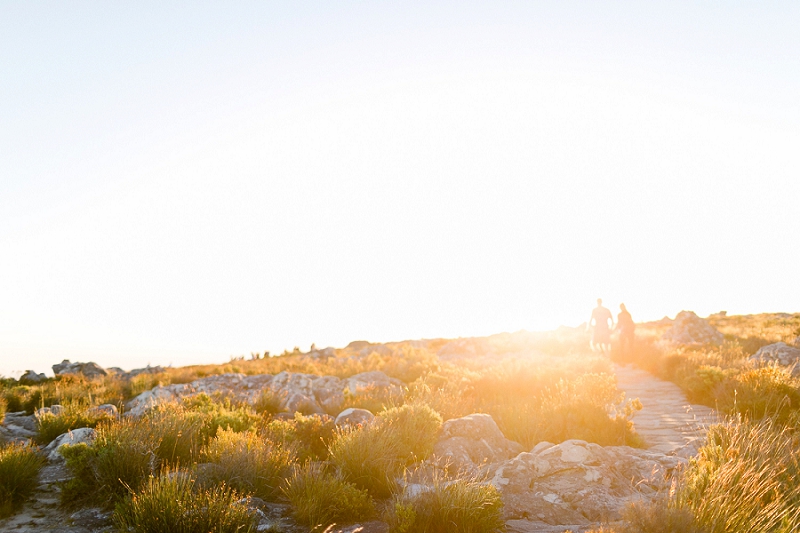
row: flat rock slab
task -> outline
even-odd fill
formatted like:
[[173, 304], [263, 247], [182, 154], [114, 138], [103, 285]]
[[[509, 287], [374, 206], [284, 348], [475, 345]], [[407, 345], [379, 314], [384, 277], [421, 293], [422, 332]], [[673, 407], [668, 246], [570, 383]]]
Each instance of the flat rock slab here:
[[673, 383], [662, 380], [645, 371], [630, 365], [623, 366], [615, 364], [614, 369], [617, 379], [617, 385], [630, 399], [639, 398], [643, 408], [633, 416], [634, 429], [645, 441], [649, 449], [663, 453], [687, 457], [695, 454], [705, 437], [707, 428], [720, 420], [719, 414], [709, 407], [690, 403], [681, 389]]

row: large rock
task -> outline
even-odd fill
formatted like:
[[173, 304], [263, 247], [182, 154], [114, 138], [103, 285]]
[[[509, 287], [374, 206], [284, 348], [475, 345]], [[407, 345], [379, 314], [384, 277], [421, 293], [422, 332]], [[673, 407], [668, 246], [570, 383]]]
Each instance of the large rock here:
[[335, 420], [335, 426], [354, 426], [367, 423], [374, 419], [374, 414], [368, 410], [356, 408], [348, 408], [338, 414]]
[[434, 447], [432, 456], [435, 463], [454, 471], [474, 471], [483, 465], [501, 462], [517, 455], [524, 449], [521, 445], [506, 438], [490, 415], [486, 414], [476, 413], [461, 418], [448, 420], [443, 424], [439, 440]]
[[381, 394], [402, 397], [403, 393], [403, 385], [401, 381], [395, 378], [391, 378], [381, 371], [370, 371], [357, 374], [352, 376], [346, 380], [348, 393], [353, 396], [358, 396], [366, 394]]
[[800, 348], [790, 346], [783, 342], [778, 342], [760, 348], [749, 360], [758, 365], [774, 364], [786, 367], [792, 366], [792, 374], [796, 377], [800, 376]]
[[52, 368], [55, 375], [82, 375], [90, 379], [98, 377], [106, 376], [107, 372], [100, 366], [93, 362], [84, 363], [80, 362], [72, 363], [66, 359], [61, 362], [61, 363], [53, 365]]
[[539, 444], [530, 452], [525, 452], [503, 463], [489, 473], [490, 482], [502, 492], [506, 520], [531, 520], [553, 525], [564, 524], [588, 524], [619, 520], [621, 511], [627, 503], [637, 499], [650, 498], [669, 487], [670, 477], [680, 462], [679, 458], [623, 446], [604, 447], [578, 440], [570, 440], [557, 445], [545, 442]]
[[37, 373], [32, 370], [27, 370], [19, 379], [20, 384], [34, 384], [42, 382], [46, 380], [47, 376], [43, 373]]
[[681, 311], [676, 317], [671, 328], [670, 328], [662, 335], [662, 340], [669, 344], [681, 346], [696, 347], [707, 345], [718, 345], [723, 342], [724, 336], [704, 319], [700, 318], [693, 311]]
[[72, 445], [80, 443], [89, 443], [93, 441], [95, 437], [95, 430], [91, 428], [76, 428], [58, 437], [45, 447], [44, 451], [47, 457], [50, 462], [63, 462], [64, 460], [59, 451], [63, 445]]
[[14, 412], [6, 413], [0, 425], [0, 441], [7, 442], [24, 442], [32, 439], [37, 436], [38, 429], [36, 420], [34, 415], [27, 415], [23, 412]]

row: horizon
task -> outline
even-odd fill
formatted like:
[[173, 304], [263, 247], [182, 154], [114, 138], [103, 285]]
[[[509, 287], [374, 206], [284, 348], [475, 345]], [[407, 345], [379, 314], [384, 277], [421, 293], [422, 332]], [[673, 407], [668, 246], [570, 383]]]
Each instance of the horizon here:
[[399, 6], [355, 3], [278, 6], [255, 3], [184, 8], [156, 3], [94, 6], [44, 2], [0, 5], [0, 251], [0, 375], [45, 371], [63, 359], [127, 368], [224, 362], [237, 355], [369, 342], [484, 336], [506, 331], [545, 331], [586, 322], [599, 296], [615, 317], [623, 301], [637, 322], [673, 317], [684, 308], [704, 317], [722, 310], [735, 315], [798, 311], [800, 249], [792, 244], [800, 186], [800, 36], [796, 30], [800, 5], [783, 1], [768, 6], [554, 2], [505, 2], [491, 6], [443, 2]]

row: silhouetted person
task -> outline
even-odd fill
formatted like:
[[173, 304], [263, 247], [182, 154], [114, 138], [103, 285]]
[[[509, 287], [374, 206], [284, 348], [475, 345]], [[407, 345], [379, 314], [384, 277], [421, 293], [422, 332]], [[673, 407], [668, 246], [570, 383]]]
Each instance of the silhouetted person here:
[[618, 316], [617, 324], [616, 328], [619, 332], [620, 336], [620, 352], [623, 356], [633, 351], [635, 324], [630, 313], [628, 312], [624, 303], [620, 304], [620, 305], [620, 312]]
[[613, 326], [613, 318], [611, 312], [606, 308], [602, 306], [602, 299], [597, 298], [597, 306], [593, 311], [589, 322], [586, 329], [593, 327], [591, 343], [591, 347], [593, 351], [599, 351], [603, 353], [610, 352], [610, 333]]

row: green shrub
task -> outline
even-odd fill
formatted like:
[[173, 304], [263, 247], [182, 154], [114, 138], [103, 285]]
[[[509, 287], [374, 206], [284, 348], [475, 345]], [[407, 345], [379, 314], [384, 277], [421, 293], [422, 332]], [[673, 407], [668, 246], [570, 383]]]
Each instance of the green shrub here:
[[36, 439], [39, 444], [44, 445], [49, 443], [59, 436], [71, 430], [85, 427], [94, 428], [102, 421], [115, 419], [113, 416], [105, 412], [98, 411], [92, 412], [88, 407], [77, 402], [70, 402], [63, 406], [62, 411], [57, 414], [49, 413], [43, 413], [37, 416], [38, 431]]
[[310, 526], [314, 532], [334, 523], [346, 523], [368, 519], [375, 514], [375, 507], [367, 492], [346, 481], [339, 475], [328, 473], [317, 465], [309, 464], [297, 469], [288, 481], [284, 490], [284, 494], [291, 504], [295, 519], [300, 523]]
[[44, 458], [40, 455], [35, 448], [18, 444], [11, 444], [0, 449], [0, 517], [8, 516], [32, 494], [38, 484], [38, 474], [45, 462]]
[[123, 532], [152, 533], [248, 533], [256, 531], [257, 522], [255, 514], [245, 504], [240, 502], [240, 495], [224, 485], [206, 490], [195, 490], [194, 481], [186, 474], [176, 471], [168, 471], [160, 476], [149, 478], [141, 490], [132, 494], [116, 506], [113, 521], [118, 530]]
[[735, 419], [709, 428], [707, 442], [691, 460], [682, 480], [678, 496], [679, 504], [692, 510], [700, 524], [712, 533], [723, 533], [745, 531], [756, 533], [788, 533], [800, 530], [800, 492], [796, 489], [800, 484], [800, 449], [797, 445], [798, 437], [796, 433], [767, 419], [754, 423]]
[[229, 486], [243, 493], [251, 494], [269, 501], [275, 500], [280, 494], [280, 488], [294, 461], [293, 453], [284, 446], [270, 442], [251, 432], [237, 433], [231, 430], [220, 430], [204, 451], [203, 456], [205, 460], [217, 465], [213, 481], [223, 481]]
[[329, 450], [331, 462], [336, 466], [345, 479], [362, 489], [368, 490], [371, 495], [378, 498], [389, 497], [397, 488], [397, 478], [403, 468], [402, 449], [400, 444], [391, 432], [385, 430], [375, 419], [372, 423], [339, 431]]
[[4, 419], [6, 411], [7, 411], [7, 402], [5, 398], [4, 397], [0, 397], [0, 423], [2, 423]]
[[328, 458], [328, 447], [335, 437], [335, 426], [334, 421], [331, 417], [316, 415], [303, 415], [296, 412], [292, 420], [271, 420], [262, 431], [265, 438], [274, 442], [282, 443], [285, 447], [294, 449], [299, 461], [316, 460], [324, 460]]
[[472, 479], [459, 479], [453, 481], [435, 480], [430, 488], [414, 495], [402, 495], [395, 497], [389, 510], [387, 518], [392, 533], [449, 533], [455, 531], [467, 533], [491, 533], [504, 530], [504, 522], [502, 516], [502, 501], [498, 490], [492, 485], [480, 483]]
[[62, 484], [61, 503], [68, 507], [74, 507], [86, 504], [106, 506], [111, 504], [128, 494], [129, 490], [138, 490], [149, 476], [157, 472], [160, 465], [154, 450], [157, 446], [146, 419], [126, 420], [102, 423], [97, 427], [94, 441], [89, 445], [85, 443], [65, 446], [59, 449], [74, 477]]
[[417, 403], [389, 409], [379, 414], [377, 418], [381, 426], [382, 431], [389, 433], [391, 438], [397, 441], [399, 448], [398, 453], [401, 460], [407, 465], [426, 459], [432, 452], [437, 440], [442, 424], [442, 417], [426, 404]]

